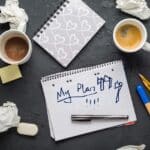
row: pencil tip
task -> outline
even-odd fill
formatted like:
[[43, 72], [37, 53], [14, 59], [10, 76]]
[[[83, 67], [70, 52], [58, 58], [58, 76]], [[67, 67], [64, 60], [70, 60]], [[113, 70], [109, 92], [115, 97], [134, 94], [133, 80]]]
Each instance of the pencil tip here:
[[140, 73], [137, 75], [140, 77], [143, 75]]
[[144, 78], [144, 76], [140, 73], [138, 74], [141, 79], [143, 80]]

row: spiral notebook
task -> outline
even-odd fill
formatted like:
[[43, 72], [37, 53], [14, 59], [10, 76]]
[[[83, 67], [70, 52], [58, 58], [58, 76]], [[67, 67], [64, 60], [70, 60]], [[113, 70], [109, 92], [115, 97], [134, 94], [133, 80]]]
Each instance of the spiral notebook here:
[[[136, 121], [136, 117], [130, 94], [124, 70], [122, 61], [114, 61], [108, 63], [91, 67], [83, 68], [75, 70], [68, 71], [47, 76], [42, 78], [41, 81], [42, 86], [45, 97], [49, 122], [51, 137], [56, 141], [58, 141], [72, 137], [113, 127], [125, 124], [128, 124]], [[112, 115], [117, 115], [121, 114], [130, 116], [128, 120], [95, 120], [89, 122], [71, 122], [71, 114], [89, 114]]]
[[81, 0], [64, 0], [64, 1], [54, 14], [52, 15], [40, 30], [33, 38], [34, 41], [38, 44], [52, 56], [59, 62], [62, 66], [67, 67], [69, 64], [77, 55], [83, 48], [92, 38], [98, 31], [103, 25], [106, 22], [90, 8]]

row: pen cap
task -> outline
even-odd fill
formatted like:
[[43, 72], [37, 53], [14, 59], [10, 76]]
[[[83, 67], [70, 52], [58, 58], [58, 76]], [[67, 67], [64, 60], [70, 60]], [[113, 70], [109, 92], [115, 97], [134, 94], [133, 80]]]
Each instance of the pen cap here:
[[142, 102], [145, 104], [149, 102], [150, 102], [150, 99], [146, 93], [146, 92], [143, 86], [142, 85], [138, 85], [137, 88], [137, 93], [138, 93], [140, 97]]

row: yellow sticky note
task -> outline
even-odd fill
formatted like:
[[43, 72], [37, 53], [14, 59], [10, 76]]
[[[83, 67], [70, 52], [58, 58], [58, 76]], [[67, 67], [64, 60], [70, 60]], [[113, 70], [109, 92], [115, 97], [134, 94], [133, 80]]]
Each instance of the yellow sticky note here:
[[1, 80], [3, 84], [16, 80], [22, 77], [22, 74], [21, 73], [18, 65], [11, 65], [1, 68], [0, 69], [0, 74]]

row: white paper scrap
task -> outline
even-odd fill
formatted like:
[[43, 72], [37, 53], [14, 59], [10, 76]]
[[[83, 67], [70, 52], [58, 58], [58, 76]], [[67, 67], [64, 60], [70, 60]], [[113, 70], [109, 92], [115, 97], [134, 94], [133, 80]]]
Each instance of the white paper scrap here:
[[28, 20], [28, 16], [25, 11], [24, 9], [19, 7], [19, 1], [17, 0], [6, 0], [5, 5], [6, 6], [0, 6], [0, 23], [5, 23], [9, 22], [10, 27], [11, 29], [15, 29], [21, 31], [26, 32], [26, 27]]

